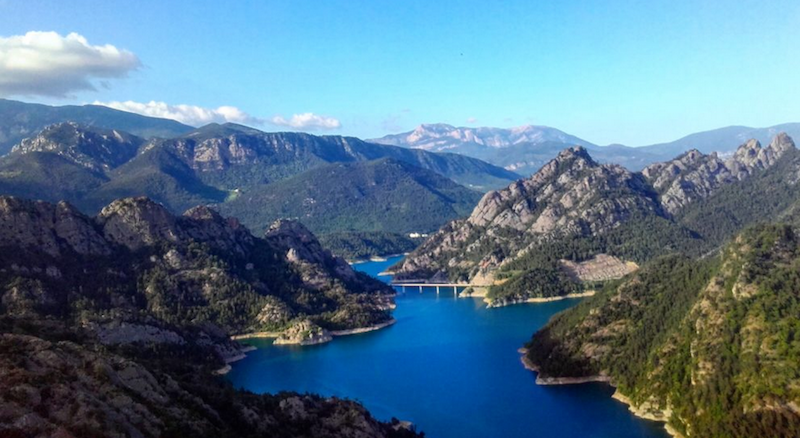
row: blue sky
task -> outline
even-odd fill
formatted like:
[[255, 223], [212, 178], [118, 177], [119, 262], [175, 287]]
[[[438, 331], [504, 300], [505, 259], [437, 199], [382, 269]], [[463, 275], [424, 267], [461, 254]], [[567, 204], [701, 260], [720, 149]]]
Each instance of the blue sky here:
[[730, 125], [766, 126], [800, 120], [800, 2], [795, 1], [460, 1], [238, 1], [227, 4], [205, 1], [78, 1], [0, 0], [0, 37], [20, 36], [30, 31], [53, 31], [64, 36], [72, 32], [82, 35], [90, 45], [109, 45], [132, 52], [140, 63], [121, 77], [89, 78], [97, 90], [73, 90], [60, 97], [45, 94], [5, 95], [10, 98], [55, 104], [126, 101], [192, 105], [207, 108], [234, 106], [271, 131], [296, 114], [309, 113], [339, 122], [309, 127], [320, 132], [372, 137], [411, 129], [419, 123], [445, 122], [461, 126], [513, 126], [535, 124], [552, 126], [596, 143], [648, 144], [671, 140], [693, 132]]

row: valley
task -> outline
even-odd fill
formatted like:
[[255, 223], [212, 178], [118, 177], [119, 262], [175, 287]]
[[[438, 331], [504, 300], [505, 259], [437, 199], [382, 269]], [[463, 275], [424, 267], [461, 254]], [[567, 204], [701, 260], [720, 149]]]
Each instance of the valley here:
[[[539, 436], [574, 435], [591, 428], [600, 436], [665, 436], [660, 424], [635, 419], [619, 399], [637, 416], [663, 423], [673, 436], [744, 436], [774, 432], [786, 437], [796, 433], [794, 281], [800, 153], [789, 135], [779, 132], [764, 145], [751, 138], [726, 155], [690, 149], [667, 161], [648, 162], [639, 172], [594, 158], [598, 145], [564, 147], [526, 178], [473, 157], [365, 142], [347, 137], [265, 132], [235, 124], [212, 124], [163, 139], [63, 120], [18, 143], [0, 162], [0, 215], [2, 344], [13, 356], [0, 367], [21, 377], [8, 383], [5, 392], [34, 394], [3, 401], [14, 413], [34, 409], [43, 397], [56, 409], [96, 412], [67, 423], [50, 410], [24, 433], [49, 433], [62, 428], [87, 434], [117, 428], [157, 437], [185, 427], [216, 436], [246, 436], [249, 432], [324, 435], [345, 430], [368, 436], [417, 436], [417, 428], [437, 436], [461, 436], [480, 429], [486, 435], [527, 436], [531, 429], [515, 419], [536, 409]], [[525, 402], [508, 405], [460, 404], [460, 411], [505, 418], [480, 427], [467, 421], [456, 427], [451, 413], [414, 403], [413, 386], [450, 388], [427, 396], [446, 406], [477, 399], [498, 400], [512, 394]], [[394, 388], [388, 365], [367, 371], [339, 356], [373, 353], [405, 365], [406, 387]], [[91, 365], [93, 372], [65, 372], [47, 362], [14, 362], [30, 353]], [[403, 294], [375, 278], [385, 269], [399, 282], [423, 280], [432, 286]], [[79, 379], [85, 384], [53, 394], [35, 382]], [[581, 422], [552, 421], [589, 405], [594, 414]], [[478, 363], [488, 351], [497, 359], [483, 364], [481, 383], [462, 365]], [[433, 292], [436, 284], [464, 284], [461, 298]], [[148, 388], [131, 394], [129, 377], [150, 382]], [[263, 366], [287, 378], [260, 380]], [[84, 401], [98, 394], [132, 402]], [[206, 409], [181, 401], [188, 394], [205, 402]], [[334, 419], [341, 415], [359, 418], [357, 426]], [[704, 354], [700, 364], [687, 360], [687, 353]], [[531, 141], [531, 130], [520, 130], [521, 142]], [[350, 266], [344, 258], [375, 260]], [[370, 375], [368, 388], [352, 378]], [[131, 409], [144, 413], [138, 417], [122, 418]], [[558, 138], [574, 141], [559, 131], [547, 131]], [[436, 141], [425, 149], [450, 148]], [[320, 363], [330, 370], [317, 377]], [[344, 400], [356, 396], [365, 406]]]

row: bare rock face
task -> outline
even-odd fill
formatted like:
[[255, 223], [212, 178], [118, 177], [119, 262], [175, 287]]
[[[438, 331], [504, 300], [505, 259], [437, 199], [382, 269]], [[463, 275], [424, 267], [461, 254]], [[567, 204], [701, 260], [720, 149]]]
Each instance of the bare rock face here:
[[205, 392], [198, 390], [198, 381], [187, 383], [157, 369], [151, 369], [129, 358], [106, 352], [93, 350], [71, 342], [53, 342], [32, 336], [1, 333], [0, 338], [0, 376], [0, 435], [12, 437], [20, 436], [41, 437], [81, 437], [86, 436], [154, 438], [164, 436], [209, 436], [224, 437], [257, 436], [357, 437], [416, 436], [413, 430], [404, 435], [395, 434], [392, 424], [378, 422], [362, 406], [350, 401], [289, 393], [274, 396], [233, 393], [204, 379]]
[[36, 136], [26, 139], [12, 149], [13, 154], [23, 154], [37, 152], [53, 152], [77, 164], [95, 171], [108, 171], [126, 162], [135, 156], [138, 149], [144, 142], [141, 138], [120, 131], [91, 128], [71, 122], [66, 122], [48, 126]]
[[299, 267], [303, 275], [304, 282], [310, 286], [317, 288], [329, 283], [333, 279], [338, 279], [346, 281], [351, 281], [355, 279], [356, 275], [351, 266], [343, 259], [332, 255], [329, 251], [324, 249], [317, 239], [307, 228], [297, 221], [285, 220], [279, 220], [272, 224], [265, 233], [265, 238], [279, 248], [283, 249], [287, 261]]
[[636, 271], [638, 267], [634, 262], [624, 262], [618, 258], [605, 254], [599, 254], [591, 259], [580, 263], [567, 260], [561, 260], [562, 268], [571, 276], [576, 280], [584, 282], [605, 281], [617, 279]]
[[108, 240], [127, 247], [132, 250], [136, 250], [142, 247], [154, 244], [159, 241], [178, 242], [185, 237], [183, 230], [179, 229], [176, 218], [169, 213], [165, 207], [145, 197], [119, 199], [101, 210], [98, 220], [102, 227], [104, 235]]
[[48, 203], [24, 200], [6, 196], [0, 196], [0, 245], [25, 247], [43, 251], [52, 256], [59, 256], [67, 247], [80, 254], [100, 254], [105, 255], [110, 253], [108, 246], [101, 235], [96, 231], [90, 218], [83, 215], [71, 206], [62, 202], [55, 206]]
[[568, 235], [601, 234], [613, 229], [637, 214], [660, 214], [661, 209], [652, 190], [641, 175], [615, 165], [601, 165], [595, 162], [583, 147], [573, 147], [563, 151], [531, 177], [513, 183], [506, 189], [487, 193], [466, 220], [452, 222], [436, 233], [416, 251], [406, 258], [397, 273], [399, 278], [428, 277], [450, 271], [468, 272], [467, 281], [492, 279], [491, 273], [542, 240]]
[[696, 150], [689, 151], [669, 162], [652, 164], [643, 170], [643, 175], [660, 194], [660, 199], [663, 209], [671, 214], [677, 213], [684, 207], [700, 199], [704, 199], [726, 185], [749, 177], [755, 173], [775, 165], [787, 151], [795, 149], [794, 141], [784, 133], [779, 133], [765, 149], [755, 140], [750, 140], [739, 147], [732, 157], [727, 160], [722, 160], [715, 154], [705, 155]]
[[329, 332], [321, 328], [309, 320], [305, 319], [297, 322], [292, 325], [279, 336], [274, 342], [275, 345], [313, 345], [328, 342], [333, 339]]
[[185, 232], [189, 238], [200, 241], [210, 242], [216, 247], [226, 251], [233, 251], [243, 255], [245, 251], [244, 245], [252, 244], [254, 239], [251, 233], [234, 217], [224, 218], [216, 211], [205, 206], [197, 206], [184, 213], [183, 218], [190, 219], [182, 224]]

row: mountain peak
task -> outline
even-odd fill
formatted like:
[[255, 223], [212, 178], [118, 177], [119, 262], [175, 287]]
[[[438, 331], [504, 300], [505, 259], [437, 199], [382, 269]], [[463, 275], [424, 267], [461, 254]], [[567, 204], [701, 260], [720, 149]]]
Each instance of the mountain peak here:
[[785, 132], [780, 132], [774, 137], [772, 141], [768, 147], [777, 152], [781, 152], [791, 149], [796, 149], [795, 143], [791, 137]]
[[581, 146], [574, 146], [562, 150], [554, 160], [554, 161], [559, 162], [565, 162], [578, 159], [585, 160], [588, 164], [593, 165], [597, 165], [597, 164], [590, 155], [587, 150], [587, 149]]
[[135, 156], [140, 145], [144, 143], [143, 139], [119, 130], [102, 129], [69, 121], [49, 125], [36, 135], [23, 140], [11, 150], [13, 154], [24, 154], [36, 152], [47, 152], [57, 154], [77, 164], [95, 171], [110, 170], [123, 164]]

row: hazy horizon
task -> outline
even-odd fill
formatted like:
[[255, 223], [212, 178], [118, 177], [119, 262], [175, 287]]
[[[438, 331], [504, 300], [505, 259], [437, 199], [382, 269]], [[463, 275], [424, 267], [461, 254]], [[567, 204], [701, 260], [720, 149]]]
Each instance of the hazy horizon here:
[[170, 118], [192, 125], [228, 121], [266, 130], [294, 130], [372, 138], [407, 131], [423, 123], [446, 123], [456, 126], [512, 127], [531, 124], [552, 127], [597, 144], [646, 145], [671, 141], [695, 132], [737, 125], [761, 128], [800, 120], [800, 99], [794, 73], [800, 65], [796, 52], [800, 39], [793, 27], [800, 17], [800, 5], [795, 2], [629, 2], [549, 4], [516, 1], [497, 5], [478, 2], [408, 2], [401, 5], [381, 2], [269, 2], [220, 6], [210, 2], [141, 2], [134, 4], [110, 4], [89, 1], [43, 2], [0, 1], [0, 97], [56, 105], [96, 103], [148, 115]]

